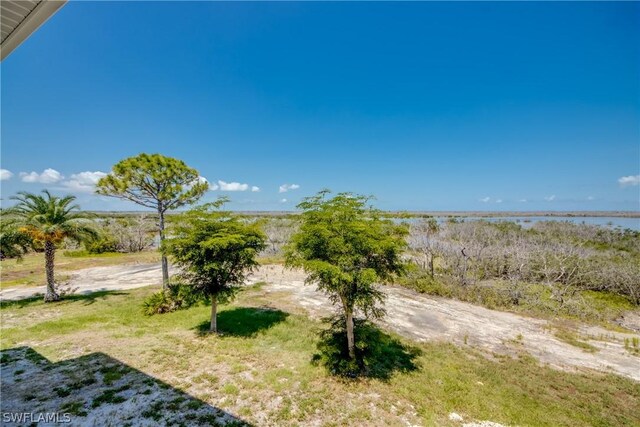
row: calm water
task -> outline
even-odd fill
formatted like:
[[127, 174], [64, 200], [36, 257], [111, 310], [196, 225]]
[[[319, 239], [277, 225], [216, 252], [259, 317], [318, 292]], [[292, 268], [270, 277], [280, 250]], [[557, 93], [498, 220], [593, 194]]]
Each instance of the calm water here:
[[[529, 227], [539, 221], [566, 221], [578, 224], [584, 224], [626, 229], [631, 229], [636, 231], [640, 231], [640, 218], [603, 217], [584, 217], [540, 216], [531, 216], [529, 217], [463, 217], [464, 221], [480, 220], [480, 219], [493, 222], [500, 221], [508, 221], [515, 222], [524, 227]], [[443, 217], [436, 217], [439, 222], [445, 221], [449, 218]]]

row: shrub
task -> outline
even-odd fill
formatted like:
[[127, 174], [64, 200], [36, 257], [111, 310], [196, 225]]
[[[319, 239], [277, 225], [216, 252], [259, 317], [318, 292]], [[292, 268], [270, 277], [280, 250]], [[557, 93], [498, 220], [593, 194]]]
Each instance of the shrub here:
[[143, 313], [147, 315], [161, 314], [176, 311], [182, 309], [186, 309], [194, 305], [199, 301], [199, 297], [193, 291], [191, 286], [179, 283], [170, 283], [166, 289], [155, 293], [146, 298], [143, 303]]
[[112, 237], [108, 235], [102, 235], [98, 237], [85, 242], [85, 247], [87, 251], [92, 254], [100, 254], [108, 252], [117, 252], [117, 244], [116, 240]]
[[454, 296], [454, 293], [451, 287], [436, 278], [432, 277], [424, 270], [416, 269], [415, 268], [410, 270], [410, 271], [406, 276], [398, 278], [397, 282], [401, 285], [415, 290], [418, 292], [436, 296], [446, 297], [449, 298]]

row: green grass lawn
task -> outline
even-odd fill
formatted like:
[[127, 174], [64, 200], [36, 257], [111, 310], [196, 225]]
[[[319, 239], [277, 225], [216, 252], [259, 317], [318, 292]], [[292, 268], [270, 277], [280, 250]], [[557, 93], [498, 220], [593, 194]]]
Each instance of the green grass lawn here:
[[[389, 375], [353, 380], [333, 377], [323, 367], [311, 364], [322, 325], [306, 317], [301, 311], [286, 312], [277, 300], [268, 301], [259, 285], [242, 292], [234, 304], [223, 307], [219, 316], [220, 337], [203, 333], [208, 321], [209, 307], [201, 306], [165, 315], [148, 317], [141, 314], [141, 300], [156, 289], [148, 288], [72, 297], [59, 303], [46, 305], [38, 300], [4, 303], [0, 311], [2, 318], [1, 349], [29, 347], [55, 363], [95, 353], [102, 353], [193, 397], [256, 425], [461, 425], [448, 419], [450, 411], [462, 415], [466, 421], [489, 420], [509, 425], [598, 426], [640, 425], [640, 384], [618, 376], [593, 372], [569, 373], [543, 366], [524, 354], [514, 358], [483, 354], [467, 346], [459, 347], [443, 342], [420, 344], [383, 333], [385, 344], [412, 354], [412, 369], [400, 369], [388, 360], [373, 361]], [[112, 403], [79, 400], [79, 391], [72, 391], [62, 403], [81, 415], [108, 404], [122, 404], [123, 397]], [[388, 350], [385, 357], [396, 357]]]
[[[57, 250], [55, 260], [56, 278], [62, 282], [73, 271], [86, 268], [131, 263], [160, 262], [160, 254], [155, 251], [146, 251], [135, 253], [119, 253], [89, 254], [69, 252]], [[0, 261], [0, 288], [20, 286], [37, 286], [45, 284], [44, 253], [30, 253], [24, 256], [22, 260], [8, 259]]]

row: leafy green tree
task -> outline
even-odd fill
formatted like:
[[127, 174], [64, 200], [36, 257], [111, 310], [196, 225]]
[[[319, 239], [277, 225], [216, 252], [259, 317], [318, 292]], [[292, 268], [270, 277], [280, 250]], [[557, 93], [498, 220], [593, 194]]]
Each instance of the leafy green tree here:
[[182, 271], [178, 277], [192, 287], [192, 291], [202, 298], [211, 300], [211, 309], [210, 332], [217, 332], [217, 306], [232, 299], [248, 275], [257, 264], [256, 258], [259, 252], [265, 248], [266, 237], [256, 223], [249, 223], [239, 217], [228, 212], [217, 210], [225, 201], [221, 200], [191, 210], [177, 217], [172, 238], [165, 240], [163, 250], [172, 256], [176, 264]]
[[51, 195], [47, 190], [43, 190], [44, 196], [22, 192], [11, 199], [19, 201], [11, 210], [20, 224], [20, 231], [26, 234], [37, 244], [42, 244], [44, 248], [47, 289], [44, 300], [47, 302], [59, 300], [59, 296], [55, 289], [54, 274], [54, 266], [56, 246], [65, 239], [70, 239], [80, 242], [98, 236], [86, 214], [79, 212], [79, 206], [73, 203], [76, 198], [70, 195], [61, 198]]
[[385, 312], [380, 306], [384, 301], [384, 295], [374, 284], [389, 281], [396, 275], [404, 273], [405, 265], [400, 256], [406, 245], [405, 239], [407, 228], [382, 217], [381, 212], [369, 206], [369, 197], [347, 193], [340, 193], [328, 200], [329, 190], [324, 190], [314, 196], [306, 198], [297, 206], [302, 210], [300, 229], [291, 239], [286, 251], [286, 264], [291, 267], [302, 267], [308, 275], [307, 283], [317, 283], [318, 289], [327, 293], [332, 302], [341, 304], [346, 327], [348, 351], [351, 359], [355, 359], [354, 310], [359, 308], [366, 316], [381, 317]]
[[[99, 194], [128, 200], [145, 207], [155, 209], [159, 215], [158, 230], [161, 243], [165, 240], [165, 212], [194, 203], [202, 197], [209, 188], [208, 183], [200, 177], [198, 171], [186, 165], [183, 161], [158, 154], [149, 154], [143, 153], [136, 156], [125, 159], [114, 165], [110, 174], [100, 179], [95, 190]], [[167, 258], [163, 253], [162, 261], [163, 286], [166, 287], [169, 278]]]
[[20, 230], [20, 223], [14, 218], [9, 217], [6, 211], [3, 211], [0, 217], [0, 258], [16, 258], [21, 259], [24, 254], [28, 251], [31, 245], [31, 240], [28, 235]]

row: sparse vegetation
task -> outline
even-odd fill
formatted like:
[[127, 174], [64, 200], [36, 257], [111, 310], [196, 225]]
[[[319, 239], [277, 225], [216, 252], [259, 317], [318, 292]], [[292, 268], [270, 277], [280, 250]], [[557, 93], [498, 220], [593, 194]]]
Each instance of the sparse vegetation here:
[[627, 351], [634, 355], [640, 355], [640, 339], [636, 337], [631, 337], [633, 338], [625, 338], [624, 341], [624, 346]]
[[565, 328], [560, 328], [555, 332], [555, 336], [562, 341], [567, 343], [573, 346], [580, 348], [586, 352], [593, 353], [597, 352], [598, 348], [580, 339], [580, 338], [576, 333], [569, 330]]
[[117, 394], [120, 391], [116, 389], [107, 389], [101, 394], [93, 400], [92, 405], [91, 403], [92, 408], [96, 408], [105, 403], [115, 404], [123, 402], [127, 399]]
[[[131, 217], [117, 218], [110, 217], [104, 218], [100, 223], [102, 232], [111, 246], [112, 251], [125, 253], [140, 252], [151, 247], [153, 243], [153, 234], [155, 231], [155, 219], [148, 215], [140, 214]], [[92, 251], [88, 248], [91, 253]]]
[[87, 411], [84, 409], [86, 404], [82, 401], [73, 401], [75, 402], [70, 402], [63, 405], [60, 408], [63, 413], [68, 413], [72, 415], [83, 417], [87, 415]]
[[[614, 229], [564, 222], [540, 222], [527, 229], [511, 222], [468, 221], [448, 221], [435, 231], [425, 225], [412, 226], [410, 241], [416, 263], [419, 267], [398, 283], [426, 293], [447, 297], [452, 297], [493, 308], [511, 309], [541, 315], [562, 315], [591, 321], [610, 321], [640, 303], [640, 232]], [[438, 261], [434, 276], [424, 265], [423, 259], [425, 251]]]

